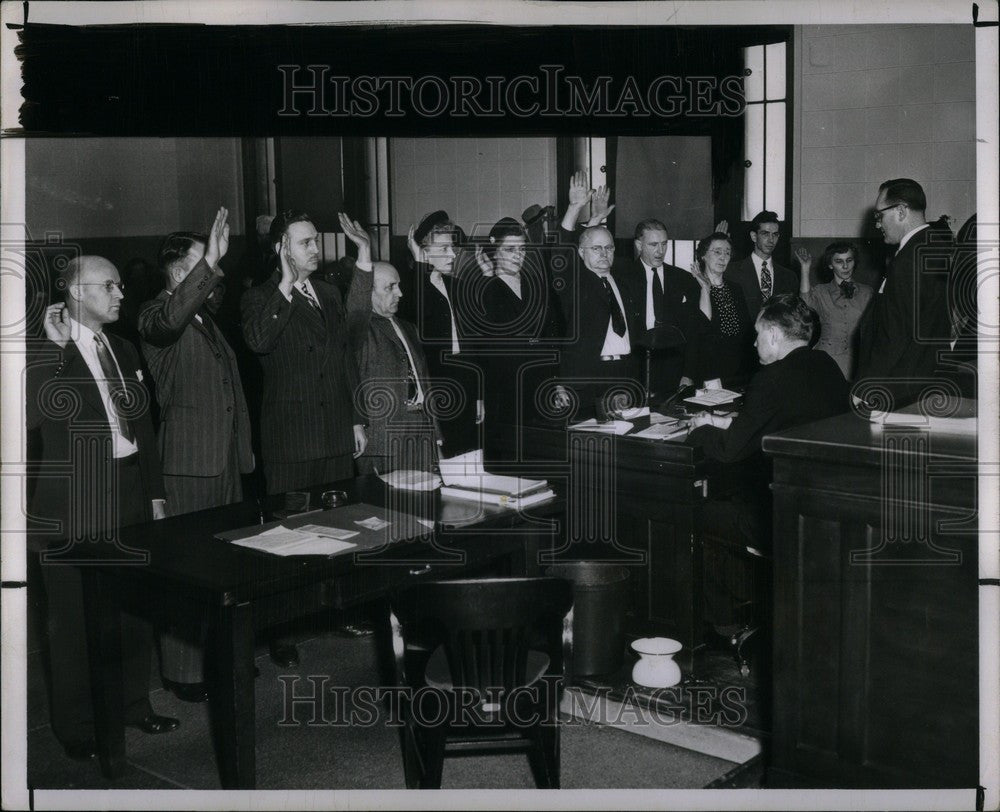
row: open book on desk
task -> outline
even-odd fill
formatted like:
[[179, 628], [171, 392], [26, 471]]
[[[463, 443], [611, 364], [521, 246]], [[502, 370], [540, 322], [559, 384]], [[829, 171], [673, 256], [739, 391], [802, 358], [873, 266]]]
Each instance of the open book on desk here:
[[479, 494], [501, 496], [512, 498], [523, 498], [547, 489], [547, 481], [492, 474], [484, 470], [483, 451], [479, 449], [447, 459], [440, 459], [439, 464], [443, 486], [441, 491], [443, 495], [457, 495], [452, 491], [459, 489]]
[[709, 407], [719, 406], [732, 403], [741, 396], [741, 393], [725, 389], [706, 388], [697, 390], [695, 395], [684, 399], [684, 402]]

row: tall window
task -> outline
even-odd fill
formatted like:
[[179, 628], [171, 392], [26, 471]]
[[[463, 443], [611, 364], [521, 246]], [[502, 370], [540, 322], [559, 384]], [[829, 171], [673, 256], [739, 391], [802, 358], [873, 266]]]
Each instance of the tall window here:
[[779, 220], [785, 221], [786, 181], [786, 43], [767, 44], [744, 48], [746, 75], [744, 81], [746, 108], [744, 119], [745, 133], [745, 179], [742, 220], [749, 221], [759, 212], [766, 209], [776, 212]]
[[366, 163], [367, 197], [366, 226], [372, 238], [372, 254], [374, 259], [384, 259], [388, 261], [390, 238], [389, 193], [389, 173], [388, 142], [386, 137], [366, 138]]

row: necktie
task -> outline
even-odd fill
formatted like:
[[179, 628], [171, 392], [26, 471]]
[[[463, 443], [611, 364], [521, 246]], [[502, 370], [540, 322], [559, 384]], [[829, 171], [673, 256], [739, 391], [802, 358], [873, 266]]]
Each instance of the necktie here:
[[849, 280], [844, 280], [839, 283], [839, 285], [841, 292], [844, 297], [849, 299], [853, 298], [856, 289], [854, 283]]
[[118, 418], [118, 427], [120, 432], [129, 442], [133, 442], [135, 438], [130, 422], [125, 415], [125, 408], [130, 402], [129, 397], [109, 348], [100, 334], [94, 334], [97, 355], [108, 389], [112, 406]]
[[623, 314], [607, 277], [600, 277], [606, 294], [608, 306], [611, 316], [611, 320], [612, 328], [618, 336], [624, 336], [626, 329], [625, 320]]
[[309, 290], [309, 289], [303, 281], [300, 287], [300, 291], [314, 309], [321, 312], [320, 306], [318, 302]]
[[771, 295], [772, 291], [772, 276], [766, 260], [762, 261], [761, 269], [760, 286], [762, 298], [763, 300], [767, 300]]
[[658, 272], [659, 268], [652, 268], [653, 307], [655, 323], [660, 324], [664, 322], [663, 303], [664, 294], [663, 287]]

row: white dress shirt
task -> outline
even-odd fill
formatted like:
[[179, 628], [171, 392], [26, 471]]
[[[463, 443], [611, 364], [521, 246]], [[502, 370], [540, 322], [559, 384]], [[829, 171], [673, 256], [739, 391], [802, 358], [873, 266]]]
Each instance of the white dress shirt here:
[[[647, 329], [653, 329], [656, 323], [653, 296], [653, 271], [651, 267], [642, 262], [646, 277], [646, 299], [645, 324]], [[659, 279], [661, 290], [665, 291], [663, 275], [663, 266], [662, 264], [656, 269], [656, 274]]]
[[[116, 460], [138, 453], [138, 447], [122, 434], [118, 422], [118, 414], [111, 400], [110, 392], [98, 357], [94, 331], [70, 317], [72, 339], [88, 367], [98, 387], [111, 431], [113, 443], [113, 455]], [[109, 341], [103, 335], [100, 339], [104, 341], [114, 362], [123, 387], [125, 384], [120, 366]]]
[[453, 306], [451, 302], [440, 271], [434, 271], [430, 272], [430, 282], [442, 295], [448, 304], [451, 329], [452, 352], [456, 355], [460, 353], [460, 349]]
[[623, 301], [614, 278], [609, 274], [597, 274], [598, 277], [607, 278], [625, 321], [625, 332], [621, 337], [613, 330], [613, 319], [609, 316], [604, 345], [601, 351], [601, 356], [627, 356], [631, 351], [627, 317]]

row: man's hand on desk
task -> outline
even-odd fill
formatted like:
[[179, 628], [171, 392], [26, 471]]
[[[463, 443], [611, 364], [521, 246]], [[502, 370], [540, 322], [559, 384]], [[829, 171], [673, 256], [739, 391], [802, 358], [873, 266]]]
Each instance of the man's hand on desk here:
[[702, 412], [689, 419], [689, 426], [691, 430], [704, 425], [709, 425], [723, 430], [728, 429], [733, 419], [732, 415], [719, 416], [721, 415], [714, 415], [708, 412]]

